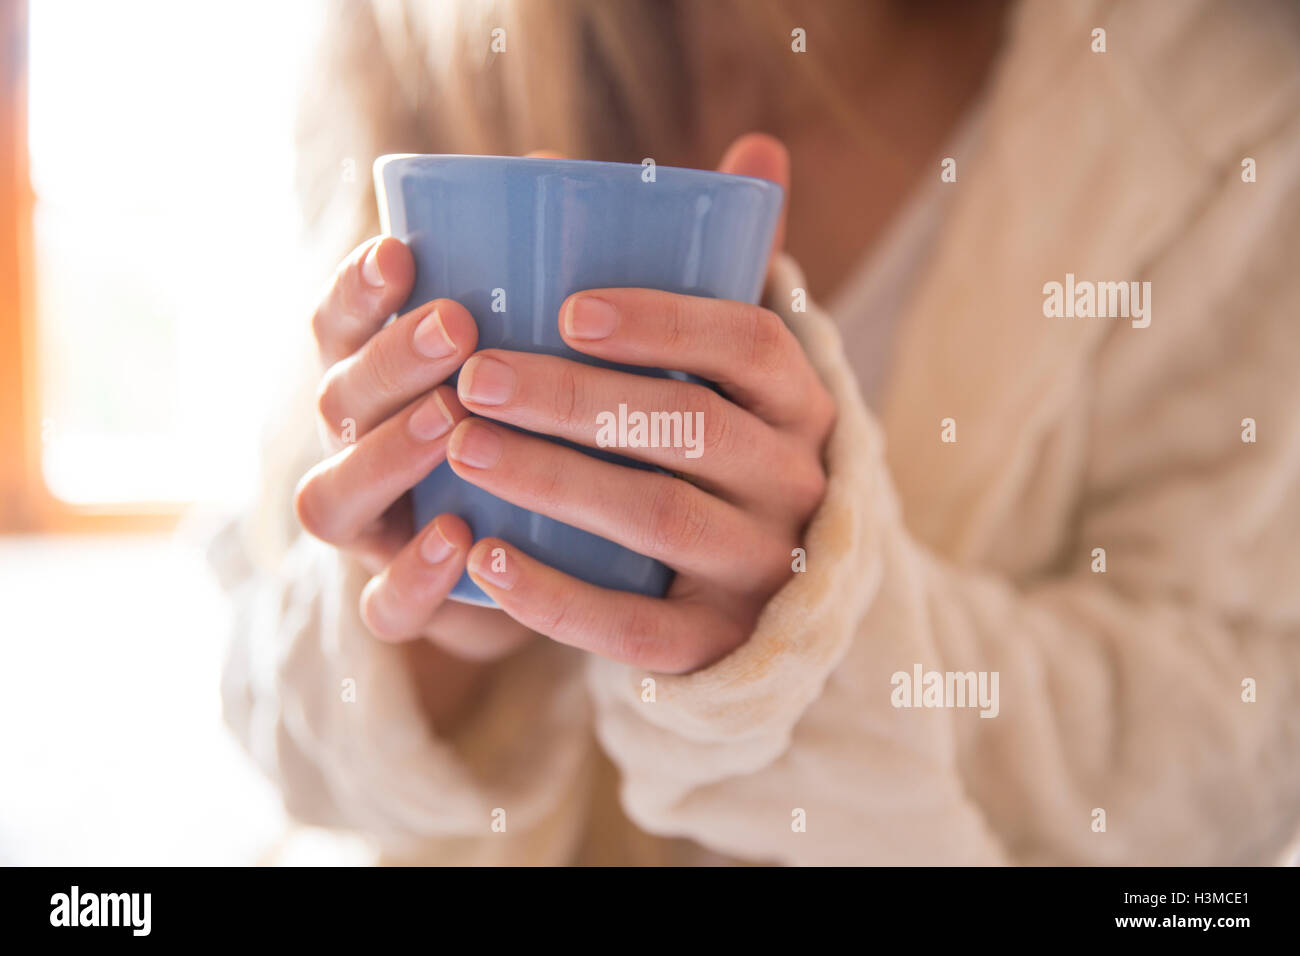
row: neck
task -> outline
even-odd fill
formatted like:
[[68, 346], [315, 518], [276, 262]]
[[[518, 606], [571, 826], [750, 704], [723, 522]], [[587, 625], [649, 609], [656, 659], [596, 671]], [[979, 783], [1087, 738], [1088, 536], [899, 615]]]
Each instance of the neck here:
[[[699, 21], [685, 32], [699, 41], [688, 53], [697, 99], [696, 165], [711, 167], [734, 137], [753, 128], [781, 137], [791, 151], [793, 169], [786, 246], [804, 268], [813, 295], [824, 299], [833, 293], [889, 222], [920, 177], [938, 174], [937, 153], [978, 93], [1000, 43], [1005, 0], [971, 0], [906, 4], [883, 0], [833, 0], [785, 18], [806, 31], [807, 53], [789, 51], [791, 25], [746, 21], [746, 27]], [[769, 70], [754, 69], [755, 46], [772, 46], [779, 27], [789, 61]], [[723, 19], [730, 8], [725, 4], [690, 4], [691, 17]]]

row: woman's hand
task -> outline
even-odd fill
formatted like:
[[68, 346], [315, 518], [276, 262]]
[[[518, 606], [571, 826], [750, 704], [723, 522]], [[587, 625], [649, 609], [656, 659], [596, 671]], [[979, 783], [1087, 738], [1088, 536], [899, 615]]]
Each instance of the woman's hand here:
[[[710, 664], [744, 642], [768, 598], [788, 580], [803, 528], [823, 497], [826, 479], [820, 455], [835, 418], [835, 405], [779, 316], [752, 305], [633, 288], [577, 292], [564, 303], [558, 320], [566, 342], [576, 350], [615, 363], [681, 369], [717, 383], [725, 397], [701, 385], [607, 370], [560, 358], [492, 349], [477, 353], [465, 364], [458, 382], [460, 403], [477, 416], [459, 422], [447, 443], [450, 465], [461, 477], [508, 501], [592, 532], [662, 561], [678, 573], [665, 600], [592, 587], [536, 561], [500, 539], [479, 540], [469, 553], [469, 573], [515, 620], [560, 642], [654, 670], [683, 673]], [[682, 477], [600, 461], [581, 452], [484, 421], [490, 419], [597, 448], [598, 415], [617, 412], [621, 403], [632, 411], [701, 414], [703, 443], [697, 458], [685, 448], [617, 448], [618, 453], [662, 468]], [[505, 549], [505, 571], [494, 571], [494, 548]]]
[[[836, 417], [835, 404], [782, 319], [767, 309], [741, 303], [635, 289], [606, 289], [575, 293], [562, 305], [558, 319], [564, 340], [576, 351], [614, 363], [681, 370], [716, 383], [722, 394], [704, 386], [613, 371], [555, 357], [496, 350], [480, 351], [465, 364], [458, 381], [459, 399], [475, 416], [459, 422], [448, 443], [449, 463], [459, 476], [511, 502], [603, 536], [666, 563], [677, 572], [665, 600], [602, 589], [545, 566], [500, 539], [481, 539], [471, 550], [467, 566], [475, 581], [516, 621], [558, 641], [652, 670], [682, 674], [708, 665], [744, 643], [768, 599], [789, 579], [804, 527], [823, 498], [826, 481], [821, 454]], [[668, 474], [608, 463], [566, 447], [484, 421], [490, 419], [597, 448], [601, 413], [617, 414], [621, 403], [631, 412], [703, 413], [699, 455], [689, 448], [618, 447], [617, 453], [663, 468]], [[778, 140], [756, 133], [733, 142], [718, 169], [788, 184], [788, 154]], [[504, 571], [492, 556], [496, 547], [505, 551]], [[773, 248], [780, 248], [783, 230], [779, 226]]]
[[362, 243], [341, 265], [313, 317], [313, 330], [326, 370], [318, 393], [320, 418], [329, 456], [302, 478], [294, 499], [300, 522], [309, 533], [352, 554], [374, 575], [362, 592], [361, 613], [370, 630], [387, 641], [423, 636], [459, 659], [481, 661], [498, 658], [528, 639], [531, 632], [499, 611], [443, 601], [462, 572], [472, 540], [468, 526], [459, 517], [443, 513], [413, 537], [408, 490], [443, 460], [452, 428], [467, 415], [451, 386], [444, 384], [475, 348], [478, 328], [465, 308], [445, 298], [421, 305], [381, 329], [384, 320], [408, 298], [414, 279], [414, 264], [408, 248], [397, 239], [385, 238]]
[[[396, 239], [364, 243], [340, 268], [312, 322], [322, 357], [328, 365], [319, 394], [320, 414], [332, 455], [304, 476], [295, 499], [300, 522], [311, 534], [355, 554], [374, 575], [362, 595], [362, 616], [378, 637], [394, 640], [421, 634], [460, 659], [493, 660], [539, 632], [565, 643], [656, 670], [684, 673], [712, 662], [744, 642], [761, 608], [792, 572], [792, 552], [825, 490], [821, 451], [836, 415], [833, 402], [779, 316], [753, 305], [633, 289], [596, 290], [571, 295], [558, 316], [563, 336], [574, 349], [611, 362], [684, 370], [717, 383], [723, 395], [703, 386], [606, 370], [558, 358], [497, 350], [481, 351], [463, 366], [458, 393], [444, 382], [474, 350], [478, 331], [468, 311], [451, 300], [435, 300], [379, 328], [409, 294], [415, 271], [408, 249]], [[458, 475], [509, 501], [596, 533], [662, 561], [678, 573], [666, 600], [657, 600], [587, 585], [539, 563], [497, 538], [473, 543], [465, 522], [443, 513], [412, 538], [408, 490], [447, 456]], [[493, 419], [596, 448], [600, 412], [616, 413], [621, 403], [633, 411], [703, 415], [699, 457], [686, 448], [619, 448], [619, 453], [667, 469], [680, 477], [603, 462], [565, 447], [483, 421]], [[767, 137], [750, 136], [732, 146], [720, 169], [786, 182], [785, 150]], [[469, 572], [506, 612], [443, 601], [468, 561]], [[505, 572], [493, 571], [493, 549], [505, 549]]]

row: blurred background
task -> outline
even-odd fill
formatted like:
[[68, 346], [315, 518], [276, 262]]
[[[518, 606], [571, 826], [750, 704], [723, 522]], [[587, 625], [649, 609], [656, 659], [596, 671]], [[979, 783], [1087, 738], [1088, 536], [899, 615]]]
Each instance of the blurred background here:
[[[309, 352], [309, 314], [331, 264], [307, 253], [322, 244], [302, 231], [295, 185], [295, 116], [304, 81], [329, 96], [328, 76], [305, 73], [326, 5], [317, 0], [0, 0], [0, 865], [132, 865], [368, 862], [366, 849], [340, 836], [289, 825], [277, 794], [222, 726], [219, 680], [231, 622], [229, 601], [207, 562], [211, 538], [257, 487], [268, 411], [286, 406]], [[331, 142], [320, 187], [339, 209], [370, 203], [370, 164], [376, 142]], [[1207, 110], [1262, 109], [1267, 103], [1230, 104], [1206, 92]], [[800, 117], [808, 92], [794, 89], [778, 105]], [[1160, 28], [1151, 48], [1184, 42], [1174, 28]], [[613, 143], [636, 124], [603, 122]], [[908, 129], [915, 114], [900, 107], [889, 121]], [[330, 135], [355, 135], [330, 115]], [[591, 111], [606, 101], [595, 94], [580, 107]], [[726, 28], [726, 6], [713, 11]]]
[[[316, 29], [310, 0], [187, 2], [153, 0], [0, 0], [0, 567], [0, 864], [231, 864], [269, 861], [345, 863], [354, 848], [325, 834], [287, 830], [279, 800], [221, 726], [218, 679], [229, 620], [225, 597], [204, 561], [205, 538], [253, 487], [266, 409], [275, 406], [303, 352], [308, 304], [325, 275], [306, 261], [292, 187], [293, 115], [303, 63]], [[340, 189], [367, 187], [369, 158], [340, 168]]]

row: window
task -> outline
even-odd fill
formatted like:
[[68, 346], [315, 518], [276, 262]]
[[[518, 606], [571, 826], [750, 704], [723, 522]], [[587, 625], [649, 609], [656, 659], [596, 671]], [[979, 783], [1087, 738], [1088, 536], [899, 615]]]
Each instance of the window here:
[[22, 504], [4, 514], [6, 527], [82, 526], [95, 515], [116, 514], [117, 524], [173, 515], [186, 502], [239, 499], [254, 481], [262, 426], [288, 378], [301, 368], [310, 296], [320, 281], [302, 261], [293, 186], [293, 117], [304, 53], [310, 46], [310, 2], [175, 3], [168, 0], [36, 0], [3, 5], [5, 56], [3, 117], [6, 163], [13, 165], [3, 202], [13, 224], [0, 248], [4, 306], [0, 328], [4, 346], [4, 489]]

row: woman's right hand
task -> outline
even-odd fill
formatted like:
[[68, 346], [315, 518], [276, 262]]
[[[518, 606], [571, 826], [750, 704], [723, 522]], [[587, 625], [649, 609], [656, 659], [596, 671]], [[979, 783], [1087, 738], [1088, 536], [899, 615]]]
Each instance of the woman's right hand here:
[[453, 301], [441, 298], [417, 307], [384, 327], [384, 320], [410, 296], [415, 270], [410, 252], [400, 240], [389, 237], [365, 241], [340, 266], [313, 316], [313, 331], [325, 369], [318, 393], [319, 416], [328, 457], [302, 477], [294, 498], [299, 521], [310, 534], [356, 557], [372, 576], [361, 595], [361, 617], [377, 638], [392, 641], [424, 636], [442, 650], [465, 661], [493, 661], [524, 643], [533, 633], [498, 610], [444, 601], [461, 574], [473, 539], [468, 525], [456, 515], [441, 514], [413, 536], [409, 489], [442, 462], [453, 426], [468, 415], [447, 380], [475, 349], [478, 328], [466, 308]]

